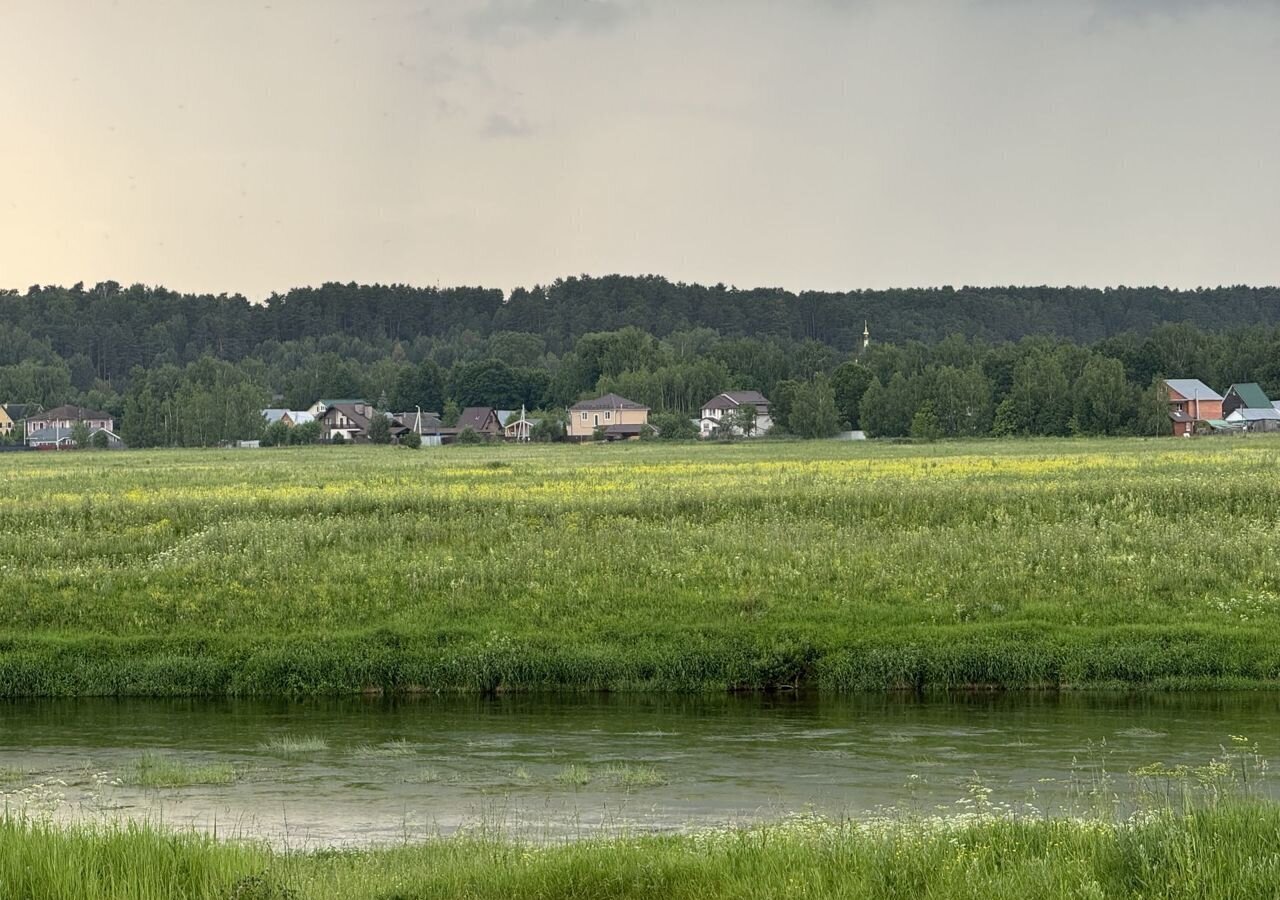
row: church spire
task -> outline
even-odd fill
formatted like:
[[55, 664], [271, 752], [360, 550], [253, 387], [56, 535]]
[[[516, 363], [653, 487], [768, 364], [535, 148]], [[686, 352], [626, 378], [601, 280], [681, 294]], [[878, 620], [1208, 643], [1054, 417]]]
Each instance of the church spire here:
[[864, 327], [862, 348], [865, 350], [869, 347], [870, 337], [869, 327], [867, 322], [864, 318]]

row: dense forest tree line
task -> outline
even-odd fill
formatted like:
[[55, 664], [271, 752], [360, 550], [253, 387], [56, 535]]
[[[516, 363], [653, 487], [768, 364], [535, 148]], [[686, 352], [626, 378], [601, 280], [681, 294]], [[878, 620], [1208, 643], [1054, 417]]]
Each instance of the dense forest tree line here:
[[[498, 291], [341, 285], [295, 290], [256, 306], [239, 297], [183, 295], [146, 287], [42, 288], [0, 294], [0, 402], [79, 403], [112, 411], [131, 445], [201, 445], [254, 436], [262, 429], [255, 410], [267, 405], [304, 408], [320, 397], [363, 397], [384, 409], [441, 411], [473, 405], [560, 410], [587, 394], [612, 390], [650, 406], [667, 434], [688, 433], [683, 424], [711, 395], [732, 388], [760, 389], [773, 400], [780, 427], [807, 436], [855, 426], [876, 435], [950, 436], [991, 434], [1152, 433], [1164, 428], [1150, 388], [1158, 376], [1198, 377], [1220, 388], [1233, 381], [1256, 381], [1280, 396], [1280, 289], [1224, 288], [1210, 290], [1034, 288], [876, 291], [824, 294], [672, 284], [660, 278], [564, 279], [547, 288], [515, 291], [506, 301]], [[863, 320], [871, 322], [873, 344], [861, 350]]]

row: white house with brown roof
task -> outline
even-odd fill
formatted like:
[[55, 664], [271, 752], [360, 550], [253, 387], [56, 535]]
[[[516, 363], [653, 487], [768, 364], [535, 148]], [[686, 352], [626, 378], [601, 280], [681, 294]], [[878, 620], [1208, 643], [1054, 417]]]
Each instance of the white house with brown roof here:
[[737, 424], [728, 420], [736, 419], [742, 407], [753, 407], [755, 412], [755, 423], [750, 436], [760, 436], [768, 432], [773, 424], [770, 413], [770, 403], [759, 391], [731, 391], [720, 393], [702, 405], [699, 425], [700, 437], [707, 438], [718, 432], [742, 436], [744, 430]]
[[337, 402], [328, 405], [318, 419], [321, 426], [321, 441], [332, 441], [337, 437], [346, 442], [368, 442], [371, 422], [374, 417], [381, 415], [387, 417], [391, 439], [395, 441], [408, 430], [400, 421], [375, 409], [371, 405], [358, 401], [353, 403]]
[[611, 392], [600, 397], [579, 402], [569, 409], [568, 438], [579, 440], [591, 439], [598, 428], [603, 430], [605, 438], [611, 440], [637, 438], [646, 430], [651, 428], [648, 423], [650, 408]]

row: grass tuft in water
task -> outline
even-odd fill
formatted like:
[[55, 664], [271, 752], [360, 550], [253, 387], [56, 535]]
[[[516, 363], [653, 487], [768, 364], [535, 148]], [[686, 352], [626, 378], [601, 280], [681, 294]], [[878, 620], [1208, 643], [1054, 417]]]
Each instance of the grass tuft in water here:
[[364, 744], [357, 747], [352, 751], [352, 756], [363, 759], [402, 758], [413, 756], [417, 751], [411, 743], [403, 739], [399, 739], [375, 745]]
[[578, 787], [588, 785], [593, 779], [592, 771], [587, 767], [575, 764], [564, 766], [552, 779], [559, 784]]
[[617, 786], [625, 788], [656, 787], [669, 784], [669, 779], [651, 765], [622, 763], [609, 765], [604, 768], [602, 773], [605, 780]]
[[[561, 785], [579, 787], [594, 783], [627, 789], [661, 786], [670, 782], [661, 772], [652, 766], [644, 764], [620, 763], [612, 763], [604, 766], [594, 768], [583, 765], [573, 764], [563, 767], [553, 778], [554, 782]], [[523, 771], [517, 769], [517, 774]]]
[[284, 755], [299, 755], [324, 751], [328, 749], [329, 745], [326, 739], [316, 736], [278, 735], [260, 745], [260, 749]]
[[134, 786], [158, 788], [163, 787], [183, 787], [195, 785], [222, 785], [234, 783], [237, 773], [229, 763], [193, 763], [147, 751], [125, 768], [120, 777], [123, 784]]

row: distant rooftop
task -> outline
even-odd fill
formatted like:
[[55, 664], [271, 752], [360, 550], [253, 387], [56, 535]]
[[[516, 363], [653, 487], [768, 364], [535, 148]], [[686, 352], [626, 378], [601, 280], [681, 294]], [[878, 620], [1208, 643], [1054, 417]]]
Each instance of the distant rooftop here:
[[1219, 401], [1224, 398], [1198, 379], [1166, 379], [1166, 385], [1181, 396], [1189, 400]]
[[648, 410], [648, 407], [622, 397], [614, 393], [608, 393], [599, 397], [581, 401], [570, 408], [574, 410], [610, 410], [617, 409]]

